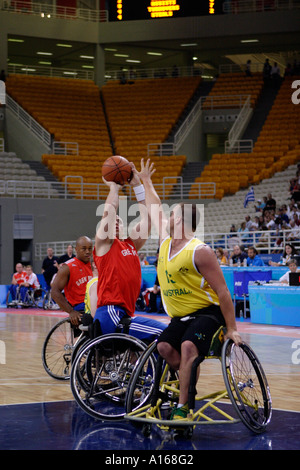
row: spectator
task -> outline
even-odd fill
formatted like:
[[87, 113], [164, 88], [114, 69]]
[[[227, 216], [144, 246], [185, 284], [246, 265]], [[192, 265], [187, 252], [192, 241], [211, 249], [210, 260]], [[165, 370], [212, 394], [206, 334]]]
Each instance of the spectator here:
[[260, 199], [257, 200], [257, 205], [255, 207], [256, 212], [263, 212], [264, 208], [265, 208], [267, 199], [266, 197], [262, 198], [264, 199], [263, 201]]
[[59, 256], [58, 263], [59, 265], [64, 263], [69, 260], [75, 257], [75, 254], [73, 252], [73, 247], [70, 243], [67, 247], [66, 253], [60, 257]]
[[246, 64], [246, 71], [245, 69], [246, 76], [251, 77], [252, 77], [251, 66], [251, 60], [249, 59]]
[[28, 280], [27, 272], [24, 269], [24, 267], [22, 263], [17, 263], [15, 268], [16, 272], [13, 274], [11, 284], [9, 288], [9, 292], [11, 296], [12, 304], [17, 302], [17, 298], [19, 292], [20, 298], [23, 303], [25, 298], [25, 297], [27, 289], [26, 289], [25, 285]]
[[247, 266], [265, 266], [264, 262], [263, 261], [258, 254], [258, 253], [255, 247], [249, 247], [248, 250]]
[[228, 264], [227, 259], [222, 248], [220, 247], [216, 249], [216, 254], [218, 262], [220, 266], [227, 266]]
[[[160, 290], [160, 286], [158, 278], [158, 276], [157, 275], [154, 283], [153, 288], [147, 289], [150, 293], [149, 302], [149, 312], [153, 313], [154, 312], [161, 313], [165, 313], [162, 302], [161, 297]], [[160, 301], [159, 307], [157, 310], [157, 300], [159, 297]]]
[[271, 78], [272, 82], [275, 87], [279, 85], [280, 79], [280, 69], [277, 62], [274, 62], [274, 64], [271, 69]]
[[266, 59], [264, 64], [263, 71], [263, 78], [265, 85], [269, 84], [270, 79], [271, 75], [271, 70], [272, 68], [269, 62], [269, 59]]
[[292, 259], [287, 263], [287, 265], [290, 270], [285, 273], [279, 280], [279, 282], [286, 284], [289, 284], [289, 275], [292, 271], [292, 273], [296, 272], [300, 272], [299, 268], [298, 270], [297, 268], [297, 264], [296, 260]]
[[295, 220], [291, 220], [290, 224], [290, 228], [289, 233], [287, 238], [288, 242], [292, 243], [293, 242], [300, 241], [300, 226], [296, 225], [296, 224]]
[[271, 193], [270, 192], [267, 196], [266, 207], [265, 205], [264, 212], [269, 211], [276, 211], [276, 202], [273, 198]]
[[58, 257], [54, 256], [53, 251], [53, 250], [50, 246], [47, 250], [47, 257], [44, 258], [42, 265], [42, 273], [46, 282], [47, 290], [50, 290], [51, 281], [54, 274], [56, 274], [58, 269]]
[[231, 256], [232, 264], [234, 266], [238, 266], [243, 264], [245, 259], [247, 258], [247, 254], [243, 251], [239, 245], [235, 245], [233, 248], [233, 252]]
[[25, 283], [25, 286], [34, 289], [38, 289], [40, 288], [40, 284], [37, 276], [33, 271], [33, 269], [31, 265], [27, 265], [29, 266], [26, 266], [26, 271], [28, 279]]
[[246, 222], [242, 222], [241, 225], [241, 226], [238, 230], [239, 235], [242, 241], [246, 241], [249, 236], [249, 231], [246, 226]]
[[139, 256], [141, 266], [144, 266], [149, 265], [149, 262], [148, 262], [144, 253], [140, 253]]
[[286, 265], [297, 253], [295, 249], [290, 243], [286, 243], [284, 251], [281, 259], [280, 262], [277, 262], [269, 261], [269, 265], [272, 266], [279, 266]]

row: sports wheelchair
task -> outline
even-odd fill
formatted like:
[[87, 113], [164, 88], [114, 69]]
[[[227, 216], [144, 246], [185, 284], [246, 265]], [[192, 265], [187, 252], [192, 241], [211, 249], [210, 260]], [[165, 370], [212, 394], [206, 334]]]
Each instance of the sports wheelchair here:
[[60, 380], [70, 380], [70, 375], [72, 358], [83, 344], [89, 339], [88, 333], [87, 331], [74, 328], [71, 323], [69, 318], [64, 318], [54, 325], [48, 333], [45, 339], [42, 350], [42, 361], [45, 371], [53, 378]]
[[[130, 320], [122, 319], [116, 333], [101, 335], [100, 326], [96, 327], [96, 333], [94, 330], [94, 338], [84, 343], [73, 357], [70, 380], [71, 390], [78, 405], [87, 413], [95, 418], [103, 420], [118, 420], [123, 419], [126, 412], [126, 394], [134, 368], [148, 347], [144, 342], [128, 334]], [[146, 378], [151, 384], [155, 369], [155, 358], [152, 354], [147, 363], [148, 371]], [[140, 396], [137, 404], [142, 402]]]
[[[100, 325], [97, 321], [87, 326], [80, 325], [78, 329], [73, 327], [68, 317], [64, 318], [55, 325], [49, 332], [43, 345], [42, 356], [43, 365], [47, 373], [53, 378], [61, 380], [70, 380], [71, 390], [76, 402], [85, 412], [98, 419], [109, 420], [122, 419], [125, 414], [125, 398], [129, 380], [135, 365], [140, 356], [147, 348], [146, 344], [128, 334], [130, 319], [122, 319], [115, 334], [102, 335]], [[149, 380], [152, 380], [155, 366], [155, 357], [150, 360], [151, 367], [149, 371]]]
[[[44, 299], [47, 293], [44, 289], [40, 287], [35, 289], [24, 287], [17, 286], [16, 293], [16, 297], [13, 301], [11, 298], [11, 294], [12, 293], [8, 292], [6, 300], [7, 307], [37, 308], [42, 308]], [[24, 289], [22, 293], [21, 292], [22, 287]], [[23, 295], [23, 300], [22, 298]]]
[[[197, 379], [197, 370], [202, 358], [197, 358], [193, 364], [190, 381], [188, 405], [190, 411], [186, 420], [170, 420], [171, 410], [178, 403], [179, 393], [179, 380], [158, 354], [156, 366], [151, 382], [148, 375], [148, 361], [157, 351], [155, 342], [145, 351], [136, 365], [129, 384], [126, 396], [126, 419], [142, 425], [143, 434], [148, 437], [151, 433], [151, 428], [155, 425], [164, 430], [191, 437], [195, 426], [203, 424], [232, 424], [241, 422], [254, 433], [258, 434], [263, 432], [270, 421], [272, 412], [270, 390], [262, 367], [257, 357], [248, 344], [244, 343], [237, 347], [231, 340], [224, 341], [224, 330], [222, 326], [213, 337], [208, 356], [204, 359], [220, 359], [223, 377], [225, 384], [225, 389], [201, 396], [197, 395], [196, 385]], [[233, 405], [234, 414], [229, 414], [226, 407], [226, 401]]]

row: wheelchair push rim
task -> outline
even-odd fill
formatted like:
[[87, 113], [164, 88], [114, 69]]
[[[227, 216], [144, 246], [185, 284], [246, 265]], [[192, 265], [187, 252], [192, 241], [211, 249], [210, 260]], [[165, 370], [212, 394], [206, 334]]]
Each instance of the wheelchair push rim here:
[[88, 414], [97, 419], [106, 420], [119, 420], [123, 419], [126, 411], [125, 407], [127, 388], [133, 371], [140, 357], [147, 347], [145, 343], [129, 335], [120, 333], [111, 333], [89, 341], [80, 349], [72, 365], [70, 380], [71, 389], [75, 400], [80, 407]]
[[231, 340], [227, 340], [224, 345], [222, 351], [222, 368], [223, 376], [227, 391], [233, 405], [237, 414], [246, 427], [257, 434], [264, 432], [271, 419], [272, 411], [272, 401], [269, 386], [264, 371], [258, 358], [249, 345], [245, 343], [237, 346]]

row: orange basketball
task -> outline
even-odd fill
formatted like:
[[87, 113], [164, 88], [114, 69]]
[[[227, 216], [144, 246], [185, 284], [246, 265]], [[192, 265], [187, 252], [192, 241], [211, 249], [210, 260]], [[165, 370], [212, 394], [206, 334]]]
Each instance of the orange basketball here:
[[133, 176], [132, 169], [128, 160], [121, 156], [117, 155], [108, 158], [103, 164], [102, 169], [102, 175], [106, 181], [113, 181], [118, 184], [123, 185], [127, 182], [130, 182]]

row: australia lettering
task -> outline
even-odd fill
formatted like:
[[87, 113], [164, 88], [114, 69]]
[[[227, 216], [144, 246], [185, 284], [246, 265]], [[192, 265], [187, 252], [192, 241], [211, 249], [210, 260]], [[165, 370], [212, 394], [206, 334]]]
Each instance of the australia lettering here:
[[177, 296], [184, 295], [192, 294], [192, 291], [185, 288], [178, 288], [176, 289], [171, 289], [163, 290], [164, 295], [169, 297], [173, 296]]

